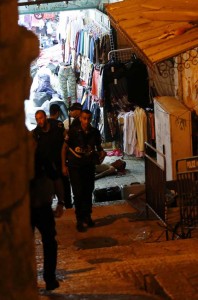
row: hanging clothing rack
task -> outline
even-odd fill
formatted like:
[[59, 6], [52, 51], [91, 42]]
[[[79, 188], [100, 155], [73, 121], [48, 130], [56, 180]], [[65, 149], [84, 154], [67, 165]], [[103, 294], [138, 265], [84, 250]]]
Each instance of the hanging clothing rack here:
[[129, 61], [134, 54], [133, 49], [131, 48], [122, 48], [124, 49], [111, 50], [108, 54], [108, 59], [109, 61], [112, 60], [118, 61], [123, 63]]
[[95, 21], [91, 21], [93, 22], [89, 24], [84, 27], [85, 32], [86, 30], [90, 33], [96, 32], [94, 33], [97, 34], [99, 36], [106, 35], [104, 34], [109, 34], [110, 30], [111, 29], [108, 29], [100, 24], [100, 23], [97, 22], [97, 24]]

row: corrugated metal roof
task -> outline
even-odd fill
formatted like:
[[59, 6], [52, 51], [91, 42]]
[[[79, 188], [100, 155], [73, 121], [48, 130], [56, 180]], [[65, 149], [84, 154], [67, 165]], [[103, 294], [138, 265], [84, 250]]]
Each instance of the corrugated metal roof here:
[[151, 65], [175, 56], [188, 50], [196, 48], [198, 45], [198, 0], [192, 0], [124, 0], [126, 1], [106, 5], [106, 12], [108, 15], [113, 26], [126, 37], [134, 51], [138, 55]]

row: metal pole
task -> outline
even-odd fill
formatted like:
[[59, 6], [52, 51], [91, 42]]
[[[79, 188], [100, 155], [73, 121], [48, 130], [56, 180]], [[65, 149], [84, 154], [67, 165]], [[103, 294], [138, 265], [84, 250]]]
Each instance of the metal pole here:
[[[32, 1], [18, 2], [17, 6], [18, 5], [19, 6], [23, 6], [36, 5], [47, 4], [61, 2], [60, 0], [35, 0], [37, 1]], [[66, 1], [61, 1], [66, 3], [64, 4], [68, 4], [69, 1], [70, 1], [70, 2], [74, 0], [68, 0]]]

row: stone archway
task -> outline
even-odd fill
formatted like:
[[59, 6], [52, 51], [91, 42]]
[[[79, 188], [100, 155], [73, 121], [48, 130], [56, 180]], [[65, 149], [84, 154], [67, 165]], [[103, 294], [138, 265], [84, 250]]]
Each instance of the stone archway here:
[[28, 131], [25, 127], [24, 101], [29, 95], [30, 81], [29, 70], [31, 61], [35, 59], [39, 53], [39, 44], [35, 35], [24, 28], [18, 26], [18, 9], [16, 0], [1, 0], [0, 7], [0, 114], [0, 134], [1, 138], [0, 149], [0, 193], [1, 197], [0, 206], [0, 280], [0, 299], [11, 299], [18, 300], [24, 299], [33, 300], [38, 299], [36, 285], [36, 266], [34, 256], [34, 247], [29, 219], [29, 203], [28, 184], [33, 172], [33, 159]]

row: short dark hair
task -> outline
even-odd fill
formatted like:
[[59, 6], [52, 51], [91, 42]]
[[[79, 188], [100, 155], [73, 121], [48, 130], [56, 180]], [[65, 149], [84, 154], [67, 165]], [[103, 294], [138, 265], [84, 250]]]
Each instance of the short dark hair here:
[[68, 108], [69, 111], [80, 110], [82, 110], [82, 105], [81, 104], [76, 102], [77, 103], [73, 103], [71, 106], [71, 107]]
[[44, 116], [46, 116], [46, 112], [43, 110], [37, 110], [35, 113], [35, 118], [38, 113], [43, 113]]
[[90, 111], [91, 110], [85, 109], [81, 111], [81, 114], [84, 113], [91, 115], [92, 115], [92, 112]]
[[61, 111], [60, 108], [61, 107], [57, 104], [52, 104], [49, 109], [50, 115], [55, 115], [56, 113]]

